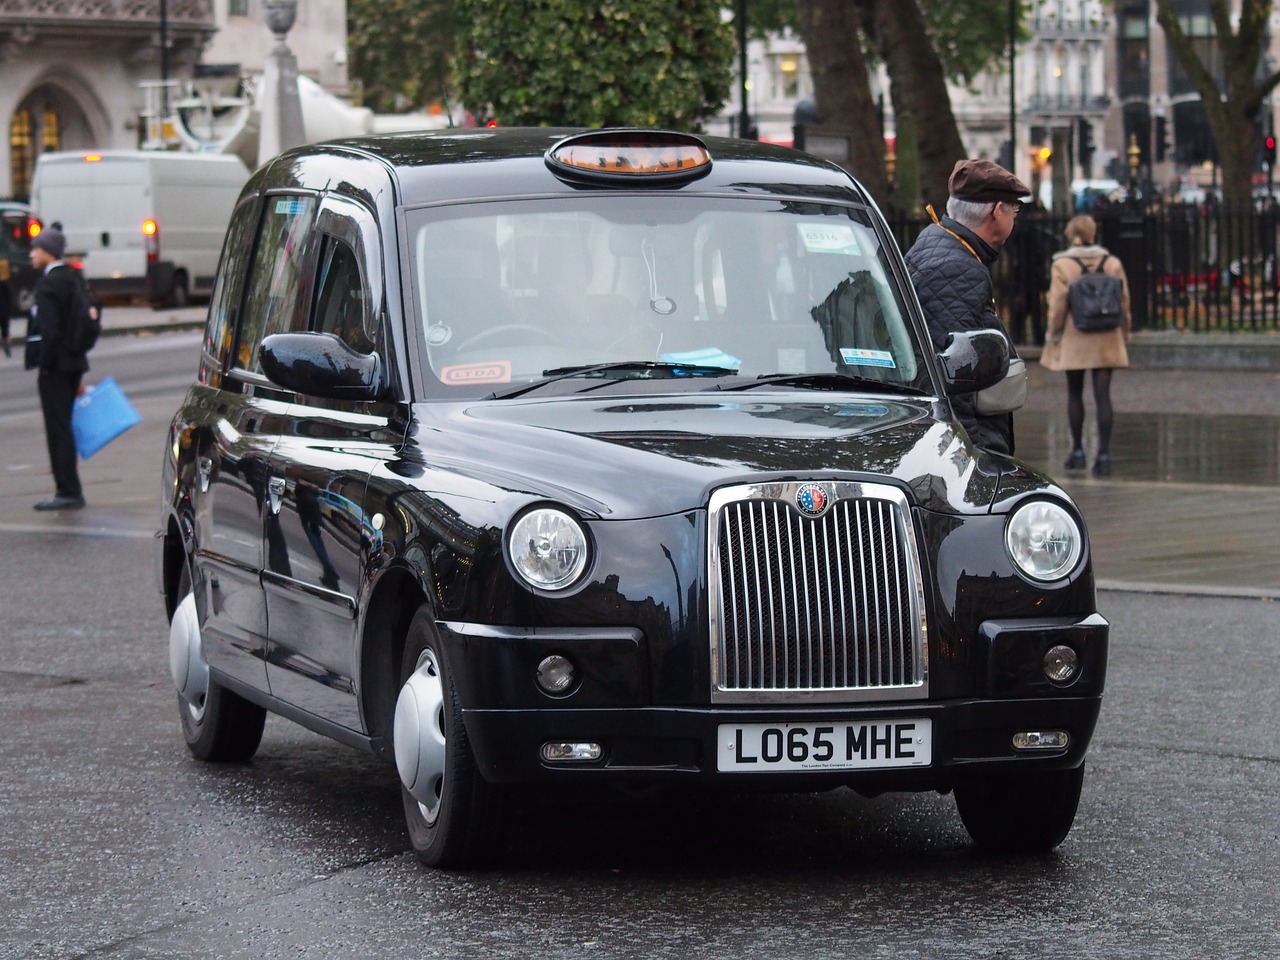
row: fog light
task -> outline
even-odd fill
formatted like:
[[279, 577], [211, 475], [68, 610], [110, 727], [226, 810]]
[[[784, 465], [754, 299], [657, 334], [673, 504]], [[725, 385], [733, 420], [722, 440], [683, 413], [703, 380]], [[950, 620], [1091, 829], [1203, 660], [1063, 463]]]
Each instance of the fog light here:
[[541, 755], [543, 760], [550, 763], [562, 763], [591, 762], [599, 760], [602, 756], [604, 750], [600, 744], [592, 742], [550, 742], [542, 744]]
[[1015, 733], [1012, 741], [1013, 747], [1017, 750], [1061, 750], [1066, 748], [1071, 740], [1067, 731], [1055, 730], [1049, 731], [1031, 731]]
[[569, 659], [561, 655], [554, 654], [546, 657], [537, 665], [536, 682], [542, 691], [551, 696], [563, 696], [571, 692], [577, 681], [577, 670]]
[[1043, 660], [1043, 669], [1046, 676], [1052, 682], [1061, 684], [1070, 682], [1077, 677], [1079, 670], [1079, 663], [1077, 653], [1070, 647], [1063, 645], [1056, 645], [1047, 651]]

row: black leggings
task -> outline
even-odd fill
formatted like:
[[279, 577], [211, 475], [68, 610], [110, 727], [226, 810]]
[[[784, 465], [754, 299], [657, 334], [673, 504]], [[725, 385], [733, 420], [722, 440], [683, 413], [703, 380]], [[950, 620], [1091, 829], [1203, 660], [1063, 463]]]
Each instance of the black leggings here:
[[[1108, 454], [1113, 423], [1113, 411], [1110, 394], [1112, 368], [1097, 368], [1092, 370], [1092, 377], [1098, 429], [1098, 454]], [[1084, 370], [1067, 370], [1066, 374], [1068, 391], [1068, 414], [1073, 450], [1083, 449], [1082, 438], [1084, 419]]]

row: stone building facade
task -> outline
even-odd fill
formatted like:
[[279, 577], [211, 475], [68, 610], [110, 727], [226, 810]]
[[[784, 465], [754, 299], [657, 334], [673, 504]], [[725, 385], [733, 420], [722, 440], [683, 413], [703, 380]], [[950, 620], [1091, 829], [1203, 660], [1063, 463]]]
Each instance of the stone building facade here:
[[[263, 20], [263, 6], [280, 0], [0, 0], [0, 117], [6, 118], [7, 139], [4, 164], [0, 164], [0, 197], [25, 199], [36, 159], [42, 152], [64, 149], [129, 149], [141, 146], [147, 134], [146, 114], [155, 112], [156, 91], [163, 74], [176, 82], [175, 97], [188, 89], [198, 64], [235, 65], [246, 77], [260, 73], [274, 41]], [[299, 0], [297, 18], [287, 40], [302, 73], [336, 93], [346, 92], [346, 13], [344, 0]]]

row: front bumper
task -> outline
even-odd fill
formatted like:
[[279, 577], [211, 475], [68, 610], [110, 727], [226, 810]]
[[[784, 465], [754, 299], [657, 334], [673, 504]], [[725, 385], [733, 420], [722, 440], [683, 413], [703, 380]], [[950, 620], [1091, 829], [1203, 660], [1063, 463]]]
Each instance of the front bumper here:
[[[932, 673], [964, 665], [969, 695], [937, 699], [827, 705], [711, 706], [707, 704], [661, 705], [661, 672], [653, 678], [644, 637], [638, 630], [520, 630], [456, 623], [440, 624], [473, 753], [484, 777], [496, 783], [544, 783], [570, 780], [713, 781], [804, 790], [845, 783], [867, 792], [895, 789], [945, 789], [969, 773], [1018, 765], [1040, 769], [1073, 768], [1082, 762], [1098, 718], [1105, 679], [1109, 624], [1096, 613], [1085, 617], [985, 621], [973, 641], [978, 654], [950, 658], [931, 650]], [[927, 767], [742, 774], [717, 770], [718, 728], [723, 724], [807, 724], [928, 719], [932, 727], [932, 761]], [[567, 655], [582, 667], [582, 683], [572, 697], [556, 700], [541, 694], [533, 683], [537, 663], [552, 652]], [[1041, 666], [1046, 650], [1067, 643], [1077, 652], [1082, 669], [1070, 686], [1056, 686], [1046, 679]], [[545, 763], [540, 750], [547, 742], [592, 742], [604, 748], [600, 760], [567, 764]], [[1070, 739], [1065, 749], [1020, 751], [1012, 745], [1016, 732], [1067, 731]]]
[[[561, 710], [532, 712], [517, 710], [464, 710], [465, 722], [479, 769], [487, 780], [497, 783], [553, 783], [570, 781], [715, 782], [747, 788], [760, 787], [806, 790], [846, 784], [868, 793], [896, 790], [946, 789], [967, 775], [996, 768], [1059, 769], [1076, 767], [1082, 762], [1098, 718], [1102, 697], [957, 702], [799, 711], [752, 711], [692, 708], [643, 708], [627, 710]], [[852, 770], [735, 773], [716, 769], [717, 729], [723, 723], [819, 723], [833, 721], [923, 719], [933, 722], [933, 758], [929, 767]], [[605, 748], [600, 761], [555, 766], [541, 761], [541, 745], [553, 741], [595, 741]], [[1011, 744], [1015, 732], [1065, 729], [1071, 737], [1066, 750], [1018, 754]]]

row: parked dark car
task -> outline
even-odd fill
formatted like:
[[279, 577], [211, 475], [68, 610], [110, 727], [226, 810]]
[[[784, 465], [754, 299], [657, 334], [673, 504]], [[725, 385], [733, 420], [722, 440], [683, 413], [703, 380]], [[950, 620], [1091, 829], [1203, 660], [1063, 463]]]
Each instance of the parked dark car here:
[[1078, 510], [1060, 487], [1020, 462], [976, 450], [953, 417], [948, 396], [993, 386], [1008, 368], [1008, 344], [998, 331], [966, 332], [935, 355], [898, 250], [867, 193], [838, 166], [773, 145], [656, 131], [451, 130], [308, 146], [283, 154], [252, 176], [231, 219], [195, 381], [173, 420], [165, 462], [159, 576], [171, 621], [170, 650], [183, 731], [193, 755], [205, 760], [247, 760], [258, 747], [267, 710], [396, 763], [412, 847], [428, 866], [470, 865], [500, 852], [505, 802], [540, 786], [679, 785], [777, 790], [954, 791], [962, 821], [983, 848], [1041, 852], [1062, 842], [1073, 822], [1104, 684], [1109, 626], [1097, 612], [1088, 542]]
[[27, 204], [15, 201], [0, 201], [0, 310], [7, 310], [9, 316], [24, 315], [31, 305], [36, 278], [36, 272], [29, 262], [31, 240], [40, 232], [41, 224]]

